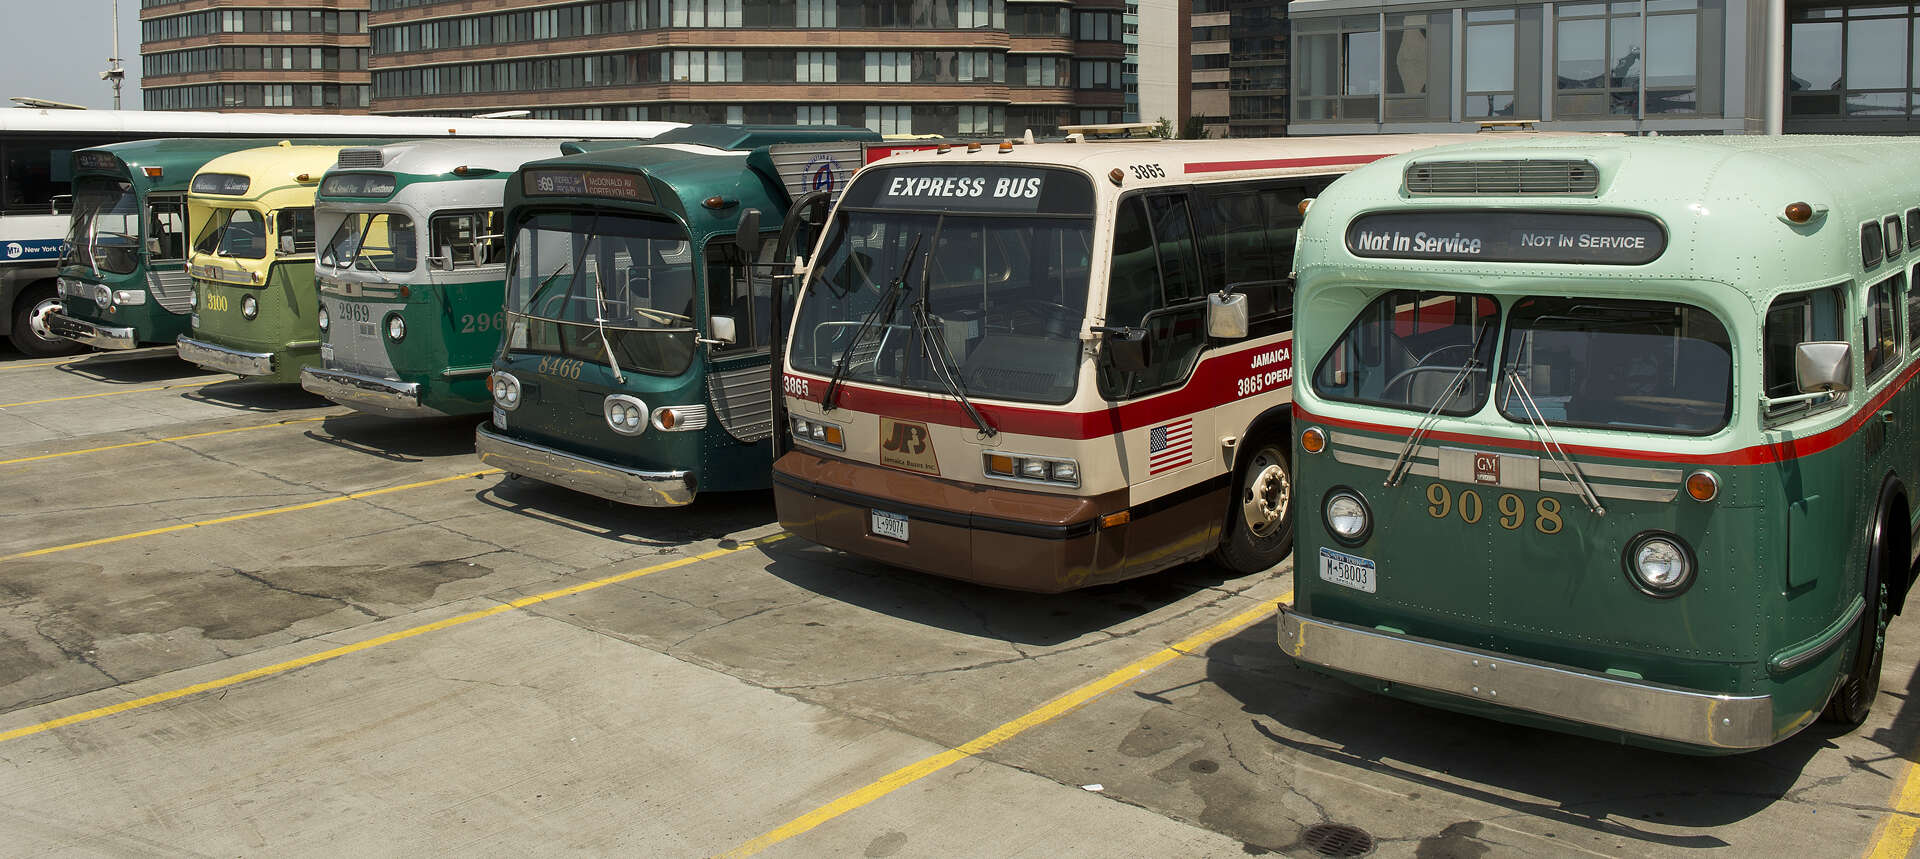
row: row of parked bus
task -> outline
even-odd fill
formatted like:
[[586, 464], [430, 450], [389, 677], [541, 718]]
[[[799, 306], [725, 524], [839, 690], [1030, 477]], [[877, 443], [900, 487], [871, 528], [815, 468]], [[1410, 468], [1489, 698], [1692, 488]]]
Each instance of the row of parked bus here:
[[1919, 144], [1890, 139], [1574, 137], [1518, 133], [1201, 142], [931, 143], [895, 156], [860, 130], [700, 127], [669, 130], [646, 143], [420, 142], [187, 153], [183, 144], [127, 144], [77, 154], [82, 184], [55, 330], [100, 347], [175, 340], [182, 355], [211, 368], [304, 386], [344, 405], [389, 416], [481, 414], [476, 453], [500, 469], [640, 507], [688, 504], [701, 492], [772, 487], [781, 525], [809, 541], [914, 570], [1008, 588], [1054, 593], [1126, 579], [1207, 557], [1240, 574], [1295, 559], [1295, 601], [1279, 614], [1279, 644], [1298, 662], [1388, 694], [1497, 718], [1686, 752], [1729, 752], [1774, 745], [1823, 715], [1858, 726], [1875, 700], [1887, 626], [1913, 583], [1920, 465], [1920, 189]]

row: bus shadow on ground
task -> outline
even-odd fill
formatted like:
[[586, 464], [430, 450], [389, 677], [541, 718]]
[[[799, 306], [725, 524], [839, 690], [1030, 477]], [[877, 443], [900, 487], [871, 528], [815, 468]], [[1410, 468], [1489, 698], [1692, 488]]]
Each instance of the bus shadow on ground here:
[[[628, 545], [661, 548], [714, 539], [762, 526], [774, 520], [771, 491], [701, 493], [692, 504], [678, 507], [648, 507], [628, 506], [532, 479], [501, 475], [496, 483], [473, 494], [476, 500], [491, 507], [594, 537]], [[466, 444], [471, 451], [472, 437], [470, 425]]]
[[890, 566], [810, 544], [792, 537], [763, 548], [770, 562], [767, 571], [789, 583], [828, 598], [905, 621], [970, 636], [1032, 646], [1055, 646], [1101, 630], [1124, 635], [1139, 628], [1128, 623], [1237, 578], [1233, 574], [1208, 562], [1191, 563], [1140, 578], [1058, 594], [1042, 594], [993, 588]]
[[361, 413], [326, 417], [320, 426], [323, 431], [308, 430], [303, 434], [315, 441], [396, 463], [410, 463], [473, 453], [473, 427], [477, 419], [463, 416], [434, 418], [391, 418]]
[[102, 353], [77, 356], [71, 361], [56, 367], [61, 372], [104, 384], [131, 385], [192, 378], [211, 375], [212, 372], [179, 358], [176, 352], [156, 352], [147, 354]]
[[237, 379], [191, 389], [182, 393], [184, 399], [244, 412], [267, 413], [296, 409], [318, 408], [332, 405], [327, 400], [304, 390], [297, 384], [265, 383]]
[[[1206, 652], [1207, 679], [1242, 705], [1254, 729], [1283, 757], [1310, 758], [1393, 777], [1420, 792], [1436, 792], [1649, 845], [1683, 848], [1725, 847], [1728, 843], [1713, 834], [1680, 834], [1641, 827], [1641, 821], [1664, 828], [1711, 828], [1741, 821], [1781, 801], [1799, 801], [1793, 789], [1809, 759], [1835, 746], [1836, 729], [1819, 722], [1774, 747], [1739, 755], [1712, 757], [1675, 754], [1621, 745], [1432, 708], [1379, 695], [1294, 665], [1277, 645], [1275, 624], [1268, 620], [1214, 645]], [[1801, 789], [1815, 789], [1825, 782], [1816, 779]], [[1152, 693], [1136, 691], [1137, 696], [1153, 700]]]

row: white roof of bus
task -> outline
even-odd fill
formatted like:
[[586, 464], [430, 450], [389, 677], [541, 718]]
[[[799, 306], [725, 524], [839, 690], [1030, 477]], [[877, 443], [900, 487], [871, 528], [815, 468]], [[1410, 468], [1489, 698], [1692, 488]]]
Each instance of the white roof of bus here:
[[[1383, 134], [1369, 135], [1219, 140], [1143, 140], [1104, 142], [1014, 144], [1011, 152], [1000, 153], [997, 144], [985, 143], [978, 152], [968, 153], [966, 145], [957, 145], [944, 155], [932, 150], [896, 153], [873, 163], [868, 168], [925, 163], [946, 163], [1044, 165], [1077, 168], [1099, 178], [1118, 168], [1123, 171], [1123, 187], [1234, 178], [1251, 174], [1270, 175], [1274, 172], [1326, 173], [1329, 166], [1347, 169], [1385, 157], [1422, 148], [1488, 139], [1488, 134]], [[1154, 163], [1167, 171], [1164, 178], [1142, 179], [1127, 167]]]
[[593, 121], [432, 117], [358, 116], [257, 113], [241, 114], [177, 111], [55, 110], [16, 108], [0, 110], [0, 134], [45, 133], [97, 133], [160, 137], [188, 135], [201, 136], [357, 136], [432, 137], [452, 135], [495, 137], [646, 139], [684, 125], [680, 123], [645, 121]]
[[551, 139], [507, 139], [467, 140], [439, 138], [435, 139], [405, 141], [378, 146], [351, 146], [341, 152], [377, 150], [382, 152], [382, 164], [377, 167], [334, 167], [343, 171], [369, 171], [424, 175], [445, 174], [460, 166], [491, 169], [503, 174], [517, 170], [525, 161], [561, 156], [560, 141]]

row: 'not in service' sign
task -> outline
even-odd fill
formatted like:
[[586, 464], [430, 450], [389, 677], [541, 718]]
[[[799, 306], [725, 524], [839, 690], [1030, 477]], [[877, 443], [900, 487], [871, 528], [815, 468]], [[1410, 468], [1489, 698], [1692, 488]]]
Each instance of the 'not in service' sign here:
[[1385, 258], [1627, 265], [1640, 265], [1657, 259], [1665, 250], [1666, 234], [1659, 223], [1649, 218], [1626, 215], [1573, 214], [1507, 211], [1433, 211], [1413, 213], [1379, 213], [1356, 217], [1347, 229], [1346, 245], [1354, 255], [1364, 257]]

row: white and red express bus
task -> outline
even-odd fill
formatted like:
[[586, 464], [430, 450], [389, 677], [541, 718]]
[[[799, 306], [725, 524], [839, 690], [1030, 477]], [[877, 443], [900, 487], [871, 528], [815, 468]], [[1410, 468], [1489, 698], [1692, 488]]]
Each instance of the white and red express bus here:
[[1022, 590], [1056, 592], [1135, 577], [1212, 554], [1230, 569], [1252, 572], [1284, 560], [1291, 544], [1290, 426], [1292, 258], [1301, 205], [1342, 173], [1387, 155], [1464, 139], [1460, 134], [1227, 141], [1141, 141], [962, 146], [893, 155], [860, 170], [838, 202], [800, 287], [782, 376], [791, 442], [774, 466], [776, 505], [783, 526], [814, 543], [924, 572]]

